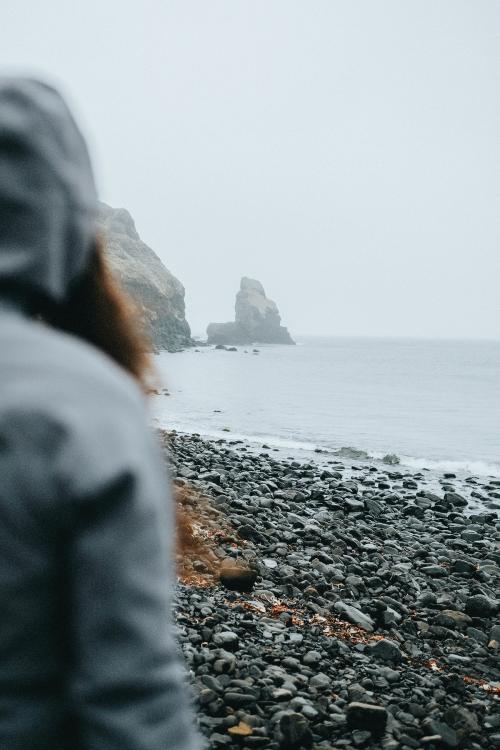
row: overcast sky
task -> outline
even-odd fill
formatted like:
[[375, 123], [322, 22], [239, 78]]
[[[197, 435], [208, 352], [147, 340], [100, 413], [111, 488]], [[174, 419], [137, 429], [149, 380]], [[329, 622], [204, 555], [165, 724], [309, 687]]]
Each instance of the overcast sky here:
[[35, 73], [62, 86], [80, 117], [92, 148], [102, 199], [131, 211], [141, 235], [186, 286], [187, 315], [195, 333], [203, 332], [208, 322], [233, 318], [234, 298], [242, 274], [258, 278], [279, 307], [284, 322], [295, 333], [500, 338], [500, 2], [493, 0], [88, 0], [84, 2], [1, 0], [0, 59], [2, 70]]

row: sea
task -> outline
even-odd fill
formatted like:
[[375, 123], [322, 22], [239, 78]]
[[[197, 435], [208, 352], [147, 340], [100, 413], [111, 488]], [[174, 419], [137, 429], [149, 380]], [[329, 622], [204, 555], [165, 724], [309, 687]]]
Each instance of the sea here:
[[296, 346], [266, 345], [239, 347], [233, 352], [206, 347], [156, 355], [155, 364], [162, 383], [152, 405], [154, 423], [163, 428], [244, 442], [260, 448], [265, 447], [296, 458], [340, 455], [380, 462], [386, 455], [396, 456], [403, 468], [500, 478], [500, 341], [477, 341], [353, 338], [332, 338], [301, 336]]

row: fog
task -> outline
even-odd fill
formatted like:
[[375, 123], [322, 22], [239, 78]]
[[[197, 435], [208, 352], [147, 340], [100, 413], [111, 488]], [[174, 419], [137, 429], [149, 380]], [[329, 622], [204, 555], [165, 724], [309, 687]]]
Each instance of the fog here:
[[494, 0], [314, 0], [126, 0], [88, 0], [84, 3], [2, 0], [0, 59], [3, 71], [40, 75], [63, 87], [83, 123], [94, 156], [101, 195], [109, 204], [128, 208], [141, 235], [186, 286], [187, 315], [195, 333], [203, 333], [208, 322], [231, 319], [240, 276], [259, 278], [293, 334], [456, 337], [500, 337], [500, 98], [500, 4]]

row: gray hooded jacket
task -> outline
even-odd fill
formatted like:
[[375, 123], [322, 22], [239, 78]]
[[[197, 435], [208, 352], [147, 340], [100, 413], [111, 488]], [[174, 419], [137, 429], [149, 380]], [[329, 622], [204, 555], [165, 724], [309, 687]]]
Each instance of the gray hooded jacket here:
[[31, 299], [40, 296], [56, 302], [63, 300], [72, 281], [85, 269], [95, 228], [96, 194], [86, 146], [64, 102], [53, 89], [33, 80], [0, 80], [0, 749], [7, 750], [188, 750], [198, 749], [172, 634], [170, 591], [172, 583], [171, 548], [173, 529], [169, 484], [148, 426], [143, 398], [133, 380], [93, 347], [32, 320], [26, 313]]

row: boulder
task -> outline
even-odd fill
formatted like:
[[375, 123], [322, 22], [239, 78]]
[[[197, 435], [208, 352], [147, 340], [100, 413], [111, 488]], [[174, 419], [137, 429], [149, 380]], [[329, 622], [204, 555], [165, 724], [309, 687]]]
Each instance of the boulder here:
[[210, 323], [207, 329], [208, 344], [224, 345], [244, 345], [254, 343], [295, 344], [286, 327], [281, 325], [281, 319], [275, 302], [267, 298], [263, 286], [259, 281], [245, 277], [243, 277], [236, 297], [235, 310], [235, 321], [223, 323]]
[[220, 582], [223, 587], [232, 591], [237, 591], [243, 593], [248, 593], [252, 591], [257, 577], [257, 572], [244, 563], [231, 558], [226, 558], [222, 561], [219, 573]]
[[170, 273], [152, 249], [142, 242], [129, 212], [122, 208], [113, 208], [100, 202], [99, 226], [105, 240], [106, 253], [112, 272], [136, 303], [155, 350], [165, 349], [171, 351], [176, 351], [192, 345], [190, 328], [185, 317], [184, 287], [178, 279]]

